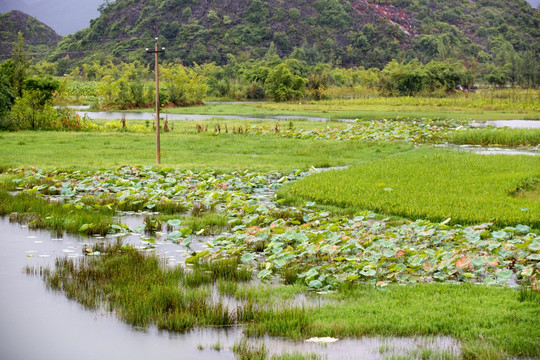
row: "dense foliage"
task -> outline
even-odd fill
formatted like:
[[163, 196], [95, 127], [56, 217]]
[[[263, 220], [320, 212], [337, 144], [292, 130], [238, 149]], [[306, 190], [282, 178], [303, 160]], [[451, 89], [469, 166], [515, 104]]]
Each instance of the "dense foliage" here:
[[[272, 99], [279, 102], [303, 99], [320, 99], [381, 94], [385, 96], [428, 96], [443, 97], [461, 90], [472, 88], [478, 81], [489, 82], [491, 73], [475, 74], [458, 60], [434, 61], [424, 64], [416, 60], [404, 64], [393, 60], [382, 69], [349, 68], [333, 67], [329, 64], [322, 63], [312, 66], [303, 61], [290, 58], [282, 59], [275, 53], [261, 59], [239, 62], [232, 56], [228, 64], [222, 66], [212, 63], [187, 67], [180, 64], [171, 63], [160, 66], [160, 105], [186, 106], [200, 104], [205, 97], [241, 100], [253, 100]], [[116, 65], [110, 61], [103, 65], [97, 60], [74, 70], [71, 77], [66, 78], [67, 94], [72, 101], [79, 101], [83, 96], [105, 108], [118, 108], [123, 109], [149, 107], [153, 105], [154, 87], [153, 71], [148, 66], [138, 61]], [[526, 83], [526, 76], [519, 76], [521, 85]], [[506, 74], [505, 68], [495, 69]]]
[[501, 62], [503, 57], [522, 56], [530, 52], [532, 57], [538, 60], [539, 42], [539, 14], [523, 0], [509, 2], [497, 0], [468, 1], [460, 0], [412, 1], [390, 0], [365, 1], [321, 0], [298, 1], [258, 0], [223, 1], [173, 0], [119, 0], [102, 5], [100, 17], [91, 21], [90, 27], [64, 39], [56, 51], [54, 59], [59, 60], [67, 53], [73, 58], [93, 57], [108, 54], [126, 61], [144, 58], [144, 48], [152, 44], [155, 36], [160, 36], [160, 44], [167, 48], [166, 61], [181, 59], [189, 64], [212, 62], [227, 64], [229, 53], [242, 60], [262, 58], [273, 47], [280, 56], [291, 57], [314, 65], [320, 61], [346, 66], [384, 67], [390, 60], [407, 61], [417, 58], [424, 62], [457, 58], [473, 63]]
[[0, 122], [0, 130], [45, 129], [54, 129], [59, 130], [66, 129], [75, 130], [84, 127], [85, 119], [81, 119], [75, 112], [68, 109], [58, 109], [53, 106], [53, 98], [59, 94], [61, 83], [50, 75], [29, 77], [31, 65], [23, 46], [24, 39], [21, 32], [18, 32], [18, 43], [13, 44], [13, 52], [11, 58], [0, 65]]

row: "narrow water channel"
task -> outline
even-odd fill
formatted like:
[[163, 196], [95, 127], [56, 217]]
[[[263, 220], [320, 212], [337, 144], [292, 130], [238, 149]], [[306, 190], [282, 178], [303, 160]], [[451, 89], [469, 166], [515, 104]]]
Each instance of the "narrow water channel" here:
[[[47, 290], [41, 278], [24, 274], [25, 266], [54, 266], [55, 257], [82, 257], [82, 245], [105, 240], [100, 238], [79, 238], [72, 236], [53, 234], [47, 231], [32, 230], [15, 223], [11, 223], [5, 217], [0, 220], [0, 360], [29, 359], [110, 359], [114, 358], [145, 359], [163, 358], [174, 359], [233, 359], [232, 346], [243, 337], [241, 326], [225, 329], [199, 329], [181, 334], [159, 331], [154, 328], [146, 329], [136, 329], [120, 321], [110, 314], [102, 311], [88, 311], [74, 301], [69, 300], [61, 293]], [[435, 337], [379, 338], [341, 339], [333, 343], [325, 344], [304, 341], [294, 342], [278, 338], [266, 338], [250, 340], [256, 343], [264, 343], [270, 354], [275, 354], [299, 352], [320, 354], [324, 359], [385, 359], [397, 355], [404, 355], [422, 348], [445, 350], [459, 355], [459, 343], [448, 337]], [[179, 245], [172, 244], [161, 244], [156, 251], [169, 258], [185, 252]], [[128, 241], [140, 244], [140, 239], [135, 236]], [[215, 350], [218, 343], [220, 350]]]
[[517, 129], [540, 129], [540, 120], [494, 120], [492, 121], [475, 121], [471, 123], [471, 127], [480, 127], [478, 128], [490, 126], [497, 127], [505, 127]]
[[[228, 115], [211, 115], [189, 114], [177, 114], [161, 113], [160, 118], [166, 119], [173, 121], [201, 121], [214, 119], [235, 120], [273, 121], [285, 121], [301, 119], [316, 122], [328, 122], [332, 119], [321, 117], [313, 117], [294, 115], [268, 116], [264, 116]], [[100, 112], [78, 111], [79, 116], [85, 116], [89, 119], [94, 120], [100, 119], [103, 120], [120, 120], [123, 116], [127, 120], [155, 120], [155, 113], [151, 112], [128, 112], [124, 113], [120, 112]], [[350, 119], [338, 119], [334, 121], [347, 122], [353, 122], [356, 120]]]
[[[201, 121], [214, 119], [235, 120], [275, 121], [305, 120], [316, 122], [327, 122], [334, 121], [350, 123], [354, 123], [356, 119], [334, 119], [323, 117], [315, 117], [295, 115], [261, 116], [231, 115], [223, 115], [175, 114], [161, 113], [161, 117], [166, 118], [172, 121]], [[152, 112], [97, 112], [85, 111], [86, 107], [74, 107], [80, 116], [86, 116], [92, 120], [120, 120], [123, 116], [127, 120], [154, 120], [156, 114]], [[524, 128], [535, 129], [540, 128], [540, 120], [495, 120], [491, 121], [472, 121], [470, 127], [488, 127], [486, 126], [517, 128]]]

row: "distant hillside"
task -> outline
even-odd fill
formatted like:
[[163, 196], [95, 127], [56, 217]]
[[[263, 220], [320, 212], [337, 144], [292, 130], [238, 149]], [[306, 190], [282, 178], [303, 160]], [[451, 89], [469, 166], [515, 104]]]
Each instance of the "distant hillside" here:
[[0, 61], [4, 60], [10, 56], [12, 49], [12, 44], [17, 42], [18, 34], [21, 31], [24, 37], [24, 42], [29, 52], [44, 53], [48, 52], [50, 48], [55, 47], [62, 38], [53, 29], [32, 17], [20, 11], [15, 10], [0, 15], [0, 42], [2, 45], [0, 48]]
[[5, 12], [13, 10], [19, 10], [24, 12], [51, 26], [55, 31], [61, 35], [72, 34], [89, 26], [90, 19], [99, 17], [98, 7], [106, 0], [0, 0], [0, 12]]
[[160, 45], [167, 48], [165, 59], [180, 59], [188, 64], [212, 61], [223, 63], [228, 61], [228, 54], [234, 54], [239, 60], [262, 57], [272, 47], [282, 56], [293, 56], [313, 63], [324, 61], [349, 66], [383, 67], [391, 59], [406, 60], [417, 58], [425, 62], [434, 59], [456, 58], [489, 62], [504, 52], [521, 52], [531, 50], [538, 56], [540, 52], [540, 12], [534, 9], [524, 0], [335, 0], [149, 0], [117, 0], [102, 6], [100, 17], [91, 21], [90, 27], [65, 38], [60, 44], [54, 59], [69, 55], [72, 59], [87, 57], [89, 52], [99, 52], [127, 60], [143, 59], [147, 47], [152, 47], [155, 35], [160, 37]]

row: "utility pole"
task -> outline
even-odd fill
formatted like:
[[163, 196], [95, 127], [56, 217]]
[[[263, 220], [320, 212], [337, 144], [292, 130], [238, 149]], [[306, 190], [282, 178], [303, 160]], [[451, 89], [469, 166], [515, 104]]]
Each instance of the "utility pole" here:
[[159, 71], [158, 58], [158, 54], [165, 51], [164, 47], [160, 50], [158, 47], [158, 36], [155, 39], [155, 48], [153, 51], [146, 47], [146, 53], [155, 53], [155, 99], [156, 133], [156, 159], [158, 166], [161, 162], [160, 139], [160, 124], [159, 111], [160, 107], [159, 94]]

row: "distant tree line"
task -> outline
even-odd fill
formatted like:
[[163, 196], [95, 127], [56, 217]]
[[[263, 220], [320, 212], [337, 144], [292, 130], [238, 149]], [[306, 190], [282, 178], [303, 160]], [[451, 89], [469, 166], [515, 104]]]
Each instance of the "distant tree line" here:
[[[229, 55], [226, 64], [221, 65], [211, 62], [200, 65], [186, 66], [178, 62], [164, 60], [160, 67], [160, 106], [185, 106], [202, 104], [204, 97], [223, 98], [238, 100], [262, 100], [289, 101], [303, 99], [321, 99], [366, 94], [388, 96], [445, 96], [454, 92], [459, 88], [469, 88], [478, 83], [499, 87], [510, 86], [526, 88], [537, 88], [540, 84], [540, 65], [535, 60], [535, 55], [531, 50], [521, 54], [510, 50], [501, 53], [496, 59], [496, 63], [466, 62], [452, 59], [430, 61], [425, 63], [418, 60], [403, 62], [392, 60], [383, 69], [358, 67], [345, 68], [321, 62], [311, 65], [307, 62], [293, 57], [281, 58], [276, 49], [272, 47], [259, 59], [245, 59], [241, 61], [233, 55]], [[66, 94], [75, 99], [90, 96], [94, 97], [99, 107], [126, 109], [152, 107], [154, 103], [155, 88], [153, 80], [153, 61], [120, 62], [111, 56], [98, 56], [72, 68], [66, 67], [63, 62], [48, 62], [43, 60], [33, 64], [24, 50], [22, 34], [15, 45], [12, 57], [0, 64], [0, 128], [15, 128], [19, 129], [77, 127], [81, 126], [80, 120], [69, 111], [53, 108], [53, 98]], [[60, 69], [64, 76], [55, 77]]]

